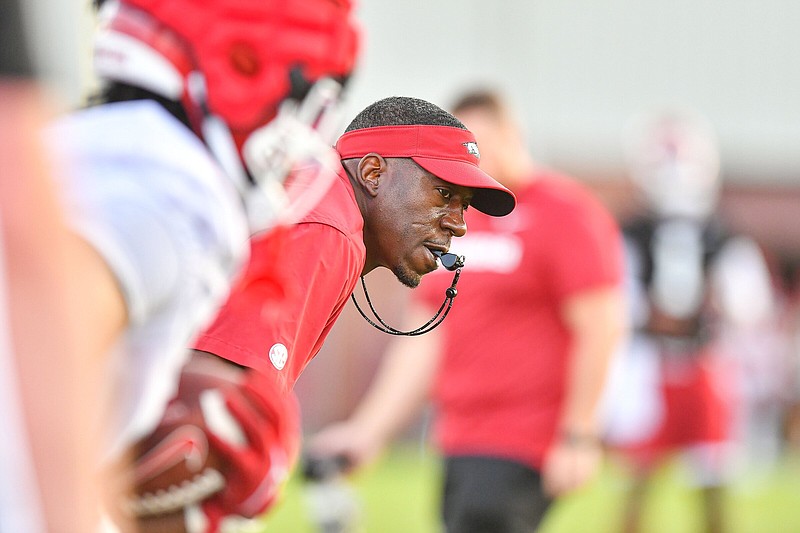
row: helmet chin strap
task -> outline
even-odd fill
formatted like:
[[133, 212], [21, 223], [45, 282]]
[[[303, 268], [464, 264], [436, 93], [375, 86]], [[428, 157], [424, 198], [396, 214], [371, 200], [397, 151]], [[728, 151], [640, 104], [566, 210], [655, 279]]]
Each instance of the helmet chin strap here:
[[233, 133], [222, 118], [208, 111], [205, 81], [201, 73], [194, 71], [187, 76], [187, 96], [201, 116], [200, 132], [207, 146], [236, 186], [245, 203], [250, 227], [253, 233], [263, 231], [280, 224], [287, 224], [300, 218], [324, 196], [334, 179], [340, 166], [338, 156], [331, 147], [339, 125], [340, 111], [338, 102], [342, 86], [331, 78], [323, 78], [315, 82], [303, 100], [298, 102], [290, 98], [282, 102], [274, 119], [249, 134], [240, 151]]
[[455, 272], [452, 283], [445, 291], [445, 299], [436, 313], [429, 321], [415, 329], [407, 331], [401, 331], [390, 326], [379, 316], [372, 303], [367, 290], [365, 280], [361, 275], [361, 284], [366, 300], [373, 315], [379, 324], [374, 322], [367, 316], [359, 305], [353, 293], [351, 299], [361, 316], [371, 325], [380, 331], [394, 336], [418, 336], [430, 332], [443, 322], [452, 307], [453, 301], [457, 294], [456, 287], [465, 261], [464, 256], [459, 256], [455, 254], [433, 251], [446, 269]]

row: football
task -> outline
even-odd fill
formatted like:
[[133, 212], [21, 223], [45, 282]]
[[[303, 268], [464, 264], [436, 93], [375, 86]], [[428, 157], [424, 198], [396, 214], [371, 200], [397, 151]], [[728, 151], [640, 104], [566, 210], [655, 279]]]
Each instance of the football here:
[[223, 490], [225, 486], [225, 460], [218, 456], [209, 444], [208, 432], [213, 428], [215, 435], [223, 435], [233, 440], [241, 439], [238, 426], [224, 407], [224, 390], [238, 384], [242, 373], [240, 369], [215, 357], [197, 352], [182, 373], [177, 394], [168, 405], [161, 421], [154, 431], [133, 446], [129, 455], [133, 460], [132, 476], [133, 493], [122, 499], [117, 510], [127, 521], [134, 520], [142, 530], [150, 532], [185, 532], [185, 508], [199, 504]]

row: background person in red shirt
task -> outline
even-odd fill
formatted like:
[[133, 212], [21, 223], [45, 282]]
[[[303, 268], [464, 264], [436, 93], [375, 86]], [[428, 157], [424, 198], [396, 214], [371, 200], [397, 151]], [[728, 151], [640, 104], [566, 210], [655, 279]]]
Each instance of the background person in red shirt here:
[[[392, 97], [373, 103], [356, 116], [335, 146], [343, 165], [323, 200], [295, 225], [252, 239], [248, 270], [213, 323], [196, 341], [193, 355], [183, 374], [178, 396], [168, 408], [157, 434], [173, 434], [183, 427], [196, 425], [196, 406], [200, 406], [215, 466], [224, 477], [224, 485], [199, 501], [187, 501], [181, 489], [141, 496], [140, 502], [166, 510], [158, 520], [170, 515], [182, 524], [201, 505], [204, 520], [213, 525], [208, 531], [215, 531], [228, 515], [254, 516], [269, 507], [296, 456], [299, 427], [292, 387], [307, 364], [317, 353], [360, 278], [379, 266], [390, 269], [405, 286], [416, 287], [422, 276], [438, 268], [435, 252], [447, 252], [453, 238], [466, 234], [465, 212], [469, 206], [492, 216], [506, 216], [515, 207], [514, 195], [478, 167], [478, 152], [473, 134], [451, 114], [428, 102], [414, 98]], [[227, 383], [202, 384], [226, 375]], [[204, 389], [225, 395], [219, 402]]]
[[[467, 262], [459, 289], [459, 301], [439, 330], [423, 337], [400, 339], [391, 347], [369, 391], [349, 420], [321, 431], [311, 442], [312, 453], [346, 456], [355, 467], [370, 461], [431, 395], [435, 405], [435, 439], [445, 459], [443, 517], [448, 532], [530, 532], [536, 529], [553, 498], [580, 487], [592, 477], [601, 461], [598, 408], [609, 362], [623, 332], [622, 253], [619, 229], [609, 213], [578, 183], [534, 164], [509, 110], [496, 93], [480, 91], [466, 94], [454, 105], [454, 114], [475, 133], [482, 151], [481, 167], [517, 194], [518, 206], [510, 216], [499, 219], [469, 214], [470, 234], [457, 243], [457, 251], [466, 255]], [[423, 284], [411, 304], [410, 317], [413, 324], [430, 315], [449, 277], [433, 274]]]

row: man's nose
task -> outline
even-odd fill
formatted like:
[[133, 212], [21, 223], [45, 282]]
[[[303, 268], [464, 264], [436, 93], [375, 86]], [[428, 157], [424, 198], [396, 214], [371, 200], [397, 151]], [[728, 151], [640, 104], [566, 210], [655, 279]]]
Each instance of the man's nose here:
[[467, 226], [464, 217], [464, 213], [463, 209], [459, 208], [451, 210], [443, 216], [441, 223], [443, 228], [449, 231], [454, 237], [461, 237], [465, 235], [467, 231]]

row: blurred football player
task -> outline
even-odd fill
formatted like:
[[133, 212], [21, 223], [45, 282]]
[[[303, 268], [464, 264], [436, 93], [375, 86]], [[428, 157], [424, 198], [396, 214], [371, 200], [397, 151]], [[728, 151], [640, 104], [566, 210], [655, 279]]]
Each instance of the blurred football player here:
[[640, 526], [640, 508], [649, 476], [661, 461], [675, 452], [686, 451], [692, 460], [693, 483], [704, 491], [708, 532], [721, 532], [723, 525], [720, 491], [726, 478], [737, 398], [735, 358], [720, 343], [724, 328], [752, 325], [768, 315], [771, 304], [771, 287], [766, 265], [757, 244], [742, 236], [731, 235], [723, 226], [716, 212], [720, 182], [720, 165], [717, 140], [706, 119], [688, 112], [667, 112], [639, 117], [631, 123], [625, 145], [631, 176], [645, 199], [646, 213], [625, 223], [628, 286], [634, 331], [627, 350], [612, 375], [610, 397], [609, 439], [634, 465], [635, 479], [626, 518], [625, 531], [636, 531]]
[[[299, 217], [324, 194], [338, 160], [330, 146], [336, 131], [335, 108], [341, 87], [353, 68], [359, 41], [349, 0], [249, 1], [245, 0], [100, 0], [100, 24], [94, 45], [94, 71], [104, 84], [96, 104], [64, 118], [47, 130], [47, 138], [59, 167], [60, 186], [70, 228], [88, 244], [91, 256], [83, 271], [95, 281], [85, 297], [85, 312], [94, 325], [96, 335], [115, 345], [104, 364], [108, 366], [104, 406], [108, 408], [104, 460], [113, 461], [131, 443], [154, 428], [177, 387], [177, 377], [186, 357], [186, 347], [226, 298], [233, 278], [248, 259], [248, 237]], [[286, 175], [301, 164], [303, 169], [291, 183]]]

